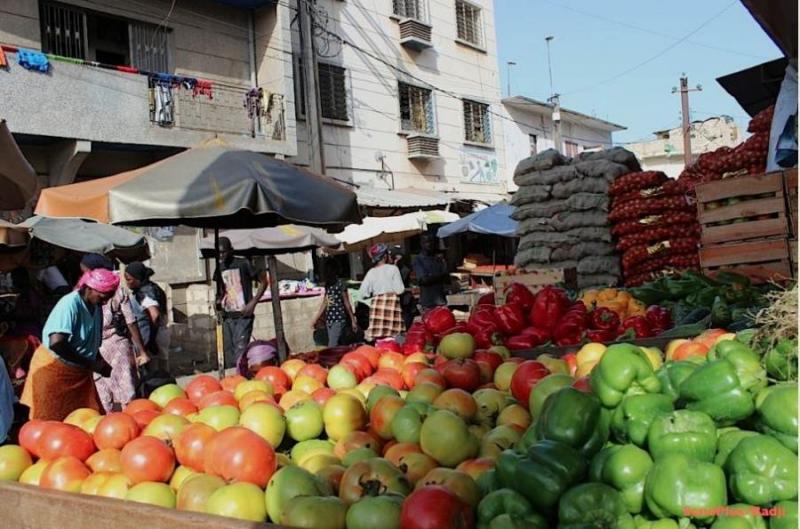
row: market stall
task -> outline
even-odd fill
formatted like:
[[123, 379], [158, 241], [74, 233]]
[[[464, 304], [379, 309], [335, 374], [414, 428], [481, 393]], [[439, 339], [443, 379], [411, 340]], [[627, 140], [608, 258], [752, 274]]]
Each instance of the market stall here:
[[38, 179], [36, 173], [20, 151], [7, 125], [5, 120], [0, 120], [0, 188], [2, 192], [0, 196], [0, 210], [16, 210], [25, 208], [33, 197], [38, 187]]

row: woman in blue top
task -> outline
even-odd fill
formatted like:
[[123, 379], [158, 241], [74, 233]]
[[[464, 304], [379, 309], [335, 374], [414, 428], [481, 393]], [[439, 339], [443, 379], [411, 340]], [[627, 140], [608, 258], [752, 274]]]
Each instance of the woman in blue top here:
[[110, 376], [111, 368], [98, 353], [102, 337], [103, 315], [102, 306], [112, 298], [119, 284], [119, 276], [105, 269], [96, 269], [84, 274], [75, 291], [62, 297], [51, 312], [44, 326], [42, 344], [34, 353], [23, 391], [21, 402], [30, 408], [29, 419], [55, 420], [60, 421], [77, 408], [91, 408], [101, 412], [102, 408], [94, 383], [93, 372], [106, 376]]

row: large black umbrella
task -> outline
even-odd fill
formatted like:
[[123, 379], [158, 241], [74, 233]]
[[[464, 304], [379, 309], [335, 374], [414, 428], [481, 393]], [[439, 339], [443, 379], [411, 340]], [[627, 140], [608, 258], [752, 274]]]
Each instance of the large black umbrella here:
[[[218, 247], [219, 229], [257, 228], [291, 224], [321, 227], [331, 230], [342, 229], [345, 225], [362, 221], [355, 193], [335, 181], [263, 154], [212, 144], [191, 149], [146, 167], [97, 180], [46, 189], [42, 192], [36, 212], [48, 216], [87, 217], [114, 224], [146, 226], [182, 225], [215, 229], [215, 247]], [[276, 333], [281, 358], [286, 357], [277, 281], [271, 281]], [[224, 369], [221, 326], [218, 316], [217, 345], [220, 370]], [[268, 263], [273, 271], [276, 263], [273, 255]]]

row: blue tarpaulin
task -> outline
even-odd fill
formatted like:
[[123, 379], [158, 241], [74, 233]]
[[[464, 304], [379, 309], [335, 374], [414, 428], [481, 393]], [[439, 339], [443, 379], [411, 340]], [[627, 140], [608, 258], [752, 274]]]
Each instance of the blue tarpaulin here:
[[469, 232], [492, 235], [497, 235], [507, 237], [515, 237], [518, 223], [510, 217], [515, 208], [506, 202], [501, 202], [448, 224], [438, 230], [437, 235], [440, 239], [460, 233]]

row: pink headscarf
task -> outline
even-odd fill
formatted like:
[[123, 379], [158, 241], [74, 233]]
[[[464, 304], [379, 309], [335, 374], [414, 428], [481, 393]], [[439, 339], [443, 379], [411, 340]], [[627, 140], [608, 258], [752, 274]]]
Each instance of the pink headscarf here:
[[96, 269], [85, 272], [76, 285], [76, 289], [80, 289], [83, 286], [87, 286], [101, 293], [112, 293], [116, 291], [120, 282], [119, 276], [114, 272], [101, 268]]

